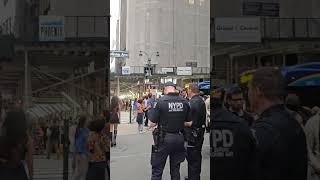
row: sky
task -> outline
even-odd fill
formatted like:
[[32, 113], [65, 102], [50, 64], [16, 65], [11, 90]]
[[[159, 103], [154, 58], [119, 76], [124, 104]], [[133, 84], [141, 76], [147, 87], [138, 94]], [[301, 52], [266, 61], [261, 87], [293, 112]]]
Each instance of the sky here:
[[119, 16], [120, 0], [111, 0], [110, 3], [110, 11], [111, 15], [110, 24], [110, 49], [112, 50], [116, 50], [116, 30], [117, 20], [120, 19]]
[[[117, 20], [120, 19], [119, 16], [120, 0], [111, 0], [110, 3], [110, 11], [111, 15], [110, 22], [110, 50], [117, 50], [116, 47], [116, 33], [117, 27], [116, 29], [117, 24]], [[114, 72], [115, 70], [115, 58], [110, 58], [110, 68], [111, 72]]]

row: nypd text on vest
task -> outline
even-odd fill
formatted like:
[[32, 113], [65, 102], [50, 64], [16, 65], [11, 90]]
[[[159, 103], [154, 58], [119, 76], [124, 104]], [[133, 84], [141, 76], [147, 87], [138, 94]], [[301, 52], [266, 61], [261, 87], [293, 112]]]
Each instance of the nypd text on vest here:
[[184, 103], [178, 102], [171, 102], [169, 103], [168, 104], [169, 108], [169, 112], [182, 112], [184, 107], [183, 104]]

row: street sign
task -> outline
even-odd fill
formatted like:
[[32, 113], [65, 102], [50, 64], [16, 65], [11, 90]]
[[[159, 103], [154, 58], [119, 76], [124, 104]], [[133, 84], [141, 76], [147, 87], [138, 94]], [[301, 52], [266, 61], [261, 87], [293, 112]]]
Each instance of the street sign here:
[[39, 41], [64, 41], [65, 37], [64, 26], [64, 17], [62, 16], [39, 16]]
[[186, 66], [189, 67], [197, 67], [197, 62], [193, 62], [189, 61], [191, 62], [186, 62]]
[[162, 67], [161, 72], [165, 74], [169, 73], [173, 73], [174, 71], [174, 69], [172, 68], [163, 68]]
[[122, 69], [122, 75], [130, 75], [130, 66], [123, 66]]
[[261, 35], [260, 18], [258, 17], [234, 17], [236, 18], [228, 17], [222, 17], [220, 18], [215, 18], [215, 32], [216, 42], [257, 42], [255, 43], [261, 42]]
[[110, 57], [117, 57], [115, 58], [127, 57], [125, 58], [129, 57], [129, 53], [126, 51], [110, 51]]
[[187, 76], [191, 76], [192, 74], [192, 67], [177, 67], [177, 75]]

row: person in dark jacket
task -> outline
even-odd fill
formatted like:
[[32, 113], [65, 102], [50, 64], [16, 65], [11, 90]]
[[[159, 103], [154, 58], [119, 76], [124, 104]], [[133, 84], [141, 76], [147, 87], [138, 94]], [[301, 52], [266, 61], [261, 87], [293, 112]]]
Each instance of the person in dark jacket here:
[[253, 124], [253, 131], [257, 144], [257, 168], [258, 180], [307, 180], [307, 154], [306, 137], [302, 128], [294, 118], [286, 109], [284, 104], [285, 90], [285, 81], [280, 71], [270, 67], [256, 70], [253, 74], [253, 78], [249, 85], [249, 98], [253, 111], [259, 115], [259, 119]]
[[212, 96], [210, 101], [211, 103], [211, 110], [210, 117], [211, 115], [210, 126], [210, 142], [211, 152], [210, 165], [211, 179], [216, 180], [253, 180], [255, 177], [255, 143], [254, 138], [251, 131], [249, 127], [244, 120], [234, 114], [226, 109], [223, 105], [224, 89], [218, 89]]
[[228, 110], [238, 116], [245, 120], [245, 122], [249, 125], [247, 126], [252, 126], [254, 120], [252, 116], [247, 112], [244, 109], [244, 98], [243, 93], [241, 88], [237, 86], [233, 86], [235, 87], [230, 88], [227, 94], [226, 99], [229, 105], [229, 109]]
[[33, 144], [32, 139], [28, 130], [27, 120], [24, 112], [17, 110], [12, 110], [7, 113], [3, 127], [4, 133], [0, 137], [0, 179], [9, 180], [27, 180], [33, 178], [33, 162], [32, 164]]

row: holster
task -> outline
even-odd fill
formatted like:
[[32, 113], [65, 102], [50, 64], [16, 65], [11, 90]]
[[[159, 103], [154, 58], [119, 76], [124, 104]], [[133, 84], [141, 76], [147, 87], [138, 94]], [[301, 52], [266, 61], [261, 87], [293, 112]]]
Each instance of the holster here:
[[155, 129], [152, 134], [153, 134], [154, 145], [156, 151], [159, 147], [160, 145], [160, 144], [164, 143], [165, 134], [164, 130], [163, 132], [160, 128], [155, 128]]
[[203, 136], [205, 129], [203, 128], [186, 128], [184, 132], [185, 139], [188, 143], [190, 145], [196, 145], [198, 141], [199, 142], [203, 137]]

